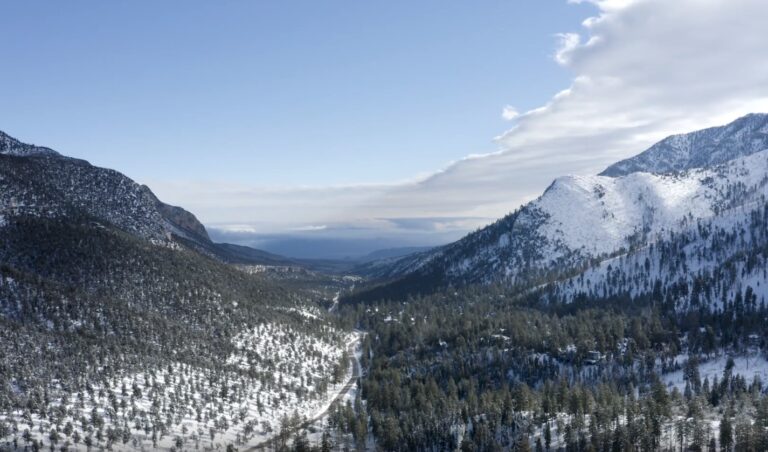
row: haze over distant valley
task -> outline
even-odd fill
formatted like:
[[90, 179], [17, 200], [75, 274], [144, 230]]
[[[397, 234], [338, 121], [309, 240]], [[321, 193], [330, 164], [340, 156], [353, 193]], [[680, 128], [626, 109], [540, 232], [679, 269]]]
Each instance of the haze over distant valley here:
[[274, 1], [135, 0], [130, 2], [36, 0], [0, 3], [0, 412], [0, 452], [79, 451], [471, 452], [768, 451], [768, 203], [768, 8], [761, 0], [466, 0]]
[[[635, 154], [668, 135], [723, 124], [747, 113], [768, 110], [765, 93], [768, 71], [754, 55], [766, 54], [763, 26], [768, 12], [757, 0], [737, 0], [724, 10], [717, 1], [595, 1], [515, 5], [497, 3], [485, 11], [464, 4], [412, 5], [414, 16], [402, 16], [397, 2], [337, 10], [310, 5], [307, 17], [335, 16], [334, 32], [308, 22], [279, 8], [241, 5], [205, 10], [230, 27], [195, 26], [195, 15], [182, 10], [171, 25], [158, 13], [145, 25], [146, 41], [173, 29], [173, 36], [144, 52], [142, 65], [133, 64], [134, 53], [97, 67], [107, 58], [106, 47], [89, 48], [82, 62], [60, 63], [68, 48], [86, 48], [76, 37], [48, 43], [42, 35], [30, 42], [38, 57], [24, 73], [43, 74], [55, 68], [63, 77], [40, 84], [40, 98], [20, 98], [11, 87], [23, 85], [20, 72], [3, 73], [5, 112], [0, 112], [2, 126], [23, 140], [45, 144], [103, 166], [118, 168], [150, 187], [163, 199], [193, 211], [216, 237], [295, 255], [360, 256], [378, 247], [431, 246], [449, 242], [508, 213], [537, 196], [554, 178], [564, 174], [594, 175], [613, 162]], [[58, 28], [68, 16], [93, 40], [140, 52], [146, 42], [129, 38], [142, 9], [67, 10], [59, 18], [50, 11], [19, 10], [18, 19], [4, 28], [10, 43], [14, 32], [41, 15]], [[100, 77], [89, 85], [93, 104], [111, 98], [124, 107], [104, 113], [86, 103], [76, 118], [66, 113], [79, 82]], [[151, 85], [139, 76], [113, 86], [109, 73], [137, 71], [149, 63], [155, 68]], [[187, 38], [199, 44], [198, 52], [165, 59], [166, 51]], [[295, 32], [290, 40], [270, 40], [272, 29], [283, 25]], [[371, 12], [389, 18], [376, 26], [361, 26]], [[310, 68], [304, 84], [274, 74], [303, 74]], [[113, 25], [109, 30], [89, 27], [97, 18]], [[231, 77], [232, 84], [205, 85], [218, 77]], [[336, 45], [349, 34], [358, 37], [347, 46]], [[23, 58], [19, 49], [8, 47], [9, 57]], [[404, 76], [406, 67], [414, 68], [416, 80]], [[34, 121], [28, 115], [42, 110], [47, 115]], [[263, 25], [242, 26], [247, 16]], [[458, 64], [455, 52], [472, 56]], [[238, 108], [219, 108], [230, 100]], [[319, 251], [303, 251], [309, 242]], [[712, 58], [699, 58], [703, 47]], [[433, 15], [427, 26], [419, 19]]]

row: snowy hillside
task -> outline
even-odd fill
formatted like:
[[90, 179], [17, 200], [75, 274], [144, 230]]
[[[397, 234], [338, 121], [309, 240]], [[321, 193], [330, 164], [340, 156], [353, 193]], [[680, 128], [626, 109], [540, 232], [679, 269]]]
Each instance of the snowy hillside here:
[[173, 234], [187, 236], [184, 232], [189, 227], [179, 226], [172, 216], [170, 206], [166, 209], [147, 187], [140, 185], [117, 171], [94, 166], [85, 161], [62, 156], [51, 150], [21, 143], [3, 133], [0, 137], [2, 145], [0, 172], [0, 214], [6, 217], [29, 216], [52, 218], [80, 216], [108, 223], [138, 237], [160, 241], [170, 241]]
[[231, 263], [246, 265], [279, 261], [280, 257], [245, 248], [214, 244], [192, 213], [160, 202], [150, 190], [120, 173], [25, 144], [0, 133], [0, 375], [0, 450], [47, 449], [67, 450], [102, 449], [217, 450], [257, 444], [288, 428], [285, 419], [322, 413], [353, 374], [349, 359], [351, 335], [328, 317], [325, 306], [339, 289], [318, 278], [270, 279], [266, 273], [249, 274]]
[[312, 336], [287, 326], [267, 323], [256, 326], [236, 338], [236, 350], [218, 369], [169, 361], [161, 366], [146, 366], [139, 371], [117, 373], [108, 378], [95, 380], [71, 387], [56, 384], [48, 394], [50, 401], [45, 409], [19, 408], [0, 414], [0, 421], [16, 433], [5, 440], [28, 445], [55, 444], [75, 449], [92, 447], [122, 450], [189, 450], [194, 449], [217, 450], [230, 446], [245, 447], [255, 445], [278, 434], [282, 424], [296, 413], [312, 414], [322, 412], [337, 394], [352, 373], [346, 347], [355, 339], [326, 327], [324, 336]]
[[[405, 292], [428, 290], [432, 287], [501, 281], [522, 286], [541, 284], [560, 274], [566, 274], [600, 259], [641, 247], [663, 234], [684, 230], [696, 221], [714, 217], [725, 210], [751, 202], [764, 191], [768, 168], [766, 164], [768, 141], [768, 115], [750, 115], [724, 127], [668, 138], [641, 155], [643, 161], [667, 162], [652, 169], [691, 167], [695, 169], [670, 173], [629, 172], [621, 176], [567, 176], [556, 179], [539, 198], [497, 222], [452, 244], [391, 262], [373, 263], [364, 269], [368, 275], [380, 278], [401, 279], [386, 288], [396, 290], [399, 284]], [[696, 169], [699, 163], [726, 160], [722, 164]], [[703, 161], [702, 151], [710, 160]]]
[[0, 154], [18, 156], [58, 156], [59, 154], [51, 149], [23, 143], [16, 139], [0, 131]]
[[656, 299], [666, 299], [681, 311], [707, 304], [716, 308], [738, 297], [753, 295], [755, 303], [763, 303], [768, 295], [768, 284], [765, 284], [768, 262], [763, 254], [768, 238], [766, 234], [766, 205], [763, 201], [753, 208], [738, 207], [712, 219], [696, 221], [683, 231], [673, 233], [638, 250], [605, 260], [572, 277], [557, 282], [546, 289], [549, 299], [567, 302], [583, 297], [594, 300], [616, 297], [638, 298], [652, 296]]
[[673, 175], [658, 175], [646, 173], [633, 173], [625, 177], [613, 178], [601, 176], [560, 178], [534, 204], [550, 218], [540, 229], [541, 233], [572, 250], [582, 250], [587, 254], [595, 256], [611, 253], [634, 244], [642, 244], [664, 232], [678, 231], [696, 220], [707, 219], [730, 208], [748, 203], [764, 192], [768, 171], [768, 151], [731, 161], [710, 169], [694, 170]]
[[636, 172], [667, 173], [695, 168], [704, 168], [757, 152], [768, 149], [768, 114], [750, 114], [725, 126], [706, 129], [688, 134], [674, 135], [663, 140], [637, 156], [613, 164], [600, 174], [607, 176], [620, 176]]
[[712, 217], [724, 210], [751, 200], [763, 193], [768, 172], [768, 152], [761, 152], [709, 170], [696, 170], [673, 175], [660, 175], [637, 173], [617, 178], [602, 176], [577, 177], [570, 176], [557, 179], [541, 197], [505, 219], [437, 252], [418, 255], [411, 260], [399, 261], [398, 265], [410, 265], [413, 270], [436, 264], [443, 265], [449, 279], [480, 282], [503, 278], [513, 282], [522, 282], [542, 271], [583, 264], [590, 259], [622, 252], [642, 245], [662, 234], [681, 230], [698, 220]]
[[60, 218], [77, 218], [81, 221], [92, 221], [112, 226], [140, 238], [168, 246], [185, 247], [229, 263], [249, 264], [286, 265], [291, 262], [285, 258], [249, 248], [212, 242], [205, 228], [193, 214], [180, 207], [169, 205], [159, 200], [147, 186], [139, 184], [117, 171], [91, 165], [86, 161], [63, 156], [50, 149], [23, 143], [0, 131], [0, 226], [9, 219], [17, 217]]
[[[720, 198], [724, 201], [715, 205], [709, 215], [697, 210], [682, 227], [649, 237], [647, 244], [637, 249], [602, 261], [572, 277], [557, 282], [544, 290], [549, 300], [571, 302], [578, 298], [601, 299], [616, 297], [636, 298], [645, 296], [671, 303], [679, 310], [687, 310], [704, 305], [723, 309], [723, 304], [740, 298], [746, 303], [764, 304], [768, 291], [768, 286], [765, 282], [768, 263], [763, 251], [768, 243], [767, 205], [765, 200], [768, 193], [768, 150], [746, 157], [737, 159], [709, 170], [695, 170], [685, 175], [686, 180], [699, 180], [704, 185], [696, 191], [709, 195], [711, 199]], [[696, 200], [689, 200], [687, 210], [696, 210]]]

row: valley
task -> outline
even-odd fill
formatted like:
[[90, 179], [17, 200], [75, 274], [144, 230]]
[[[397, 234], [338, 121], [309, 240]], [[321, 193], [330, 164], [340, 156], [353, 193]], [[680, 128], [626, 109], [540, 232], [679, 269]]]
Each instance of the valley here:
[[30, 0], [0, 2], [0, 452], [768, 452], [768, 63], [768, 4], [763, 0], [345, 1], [211, 0]]
[[122, 175], [3, 135], [0, 141], [0, 234], [0, 447], [4, 450], [278, 450], [282, 451], [379, 450], [642, 450], [713, 449], [762, 450], [768, 443], [767, 349], [768, 187], [768, 115], [750, 115], [725, 126], [666, 139], [635, 158], [610, 167], [602, 175], [558, 177], [536, 200], [458, 241], [440, 247], [385, 250], [351, 265], [309, 263], [238, 245], [213, 242], [193, 213], [163, 203], [146, 187]]
[[362, 332], [356, 331], [354, 340], [347, 345], [347, 355], [351, 357], [350, 364], [350, 370], [347, 375], [346, 382], [342, 387], [332, 393], [332, 397], [325, 402], [319, 410], [313, 412], [308, 416], [305, 415], [299, 424], [292, 426], [286, 431], [274, 436], [255, 445], [246, 450], [250, 451], [266, 450], [272, 448], [285, 447], [288, 440], [291, 435], [305, 431], [309, 429], [323, 430], [324, 425], [333, 407], [344, 402], [350, 398], [354, 400], [357, 389], [358, 380], [362, 377], [362, 370], [359, 358], [359, 354], [361, 347], [361, 342]]

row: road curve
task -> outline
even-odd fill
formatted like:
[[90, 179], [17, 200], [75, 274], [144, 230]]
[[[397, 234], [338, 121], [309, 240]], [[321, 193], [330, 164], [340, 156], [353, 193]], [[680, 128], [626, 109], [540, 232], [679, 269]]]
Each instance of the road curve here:
[[[351, 390], [352, 386], [356, 384], [357, 379], [361, 377], [361, 365], [355, 353], [356, 348], [361, 344], [361, 339], [365, 336], [359, 332], [355, 341], [349, 344], [347, 348], [348, 354], [352, 360], [351, 364], [353, 368], [352, 374], [346, 383], [337, 393], [325, 409], [302, 423], [290, 432], [290, 435], [297, 431], [307, 428], [328, 414], [329, 410], [335, 403], [339, 401]], [[262, 451], [274, 446], [278, 439], [277, 433], [269, 439], [243, 450], [247, 452]]]

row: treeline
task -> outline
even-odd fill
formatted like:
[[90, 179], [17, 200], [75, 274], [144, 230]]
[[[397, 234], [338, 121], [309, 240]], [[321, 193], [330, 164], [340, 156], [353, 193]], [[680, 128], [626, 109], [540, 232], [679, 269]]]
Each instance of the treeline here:
[[[688, 448], [703, 451], [713, 445], [719, 450], [766, 450], [768, 442], [763, 425], [768, 426], [768, 399], [763, 394], [763, 381], [747, 381], [732, 372], [732, 362], [717, 381], [700, 381], [695, 357], [684, 369], [676, 358], [681, 352], [704, 358], [726, 350], [737, 351], [761, 345], [763, 326], [768, 314], [749, 289], [720, 307], [703, 306], [680, 314], [672, 304], [646, 297], [636, 299], [619, 297], [596, 301], [581, 299], [569, 304], [543, 304], [509, 293], [502, 285], [446, 291], [426, 297], [413, 297], [405, 302], [386, 302], [346, 307], [345, 313], [369, 332], [362, 359], [367, 372], [363, 385], [367, 424], [376, 444], [386, 450], [527, 450], [651, 450]], [[661, 381], [660, 374], [681, 371], [685, 379], [685, 391], [669, 387]], [[714, 423], [722, 426], [722, 432], [711, 428]]]
[[[340, 348], [343, 334], [336, 323], [320, 316], [306, 317], [305, 309], [321, 314], [304, 291], [286, 288], [257, 275], [252, 275], [189, 250], [146, 241], [106, 224], [95, 223], [89, 217], [49, 218], [22, 216], [7, 220], [0, 245], [0, 417], [3, 421], [0, 449], [11, 441], [33, 449], [32, 439], [45, 446], [75, 444], [72, 434], [78, 433], [81, 447], [86, 439], [100, 447], [129, 440], [177, 430], [179, 414], [199, 409], [251, 402], [247, 392], [265, 389], [262, 403], [267, 413], [290, 400], [308, 400], [320, 397], [333, 380], [333, 371], [347, 362], [329, 363], [327, 343]], [[85, 407], [95, 407], [106, 422], [95, 427], [90, 421], [85, 427], [74, 410], [58, 416], [64, 398], [98, 387], [113, 387], [116, 380], [159, 372], [172, 366], [184, 366], [190, 376], [176, 385], [185, 388], [192, 376], [207, 375], [212, 379], [204, 391], [191, 388], [180, 398], [167, 392], [149, 400], [144, 392], [145, 403], [159, 403], [158, 416], [151, 415], [138, 398], [134, 409], [130, 394], [116, 398], [129, 404], [118, 408], [114, 417], [104, 415], [113, 405], [107, 396], [86, 397]], [[269, 352], [241, 350], [236, 340], [243, 331], [266, 325], [291, 332], [285, 337], [273, 338]], [[201, 414], [199, 418], [215, 428], [216, 436], [226, 430], [219, 416]], [[227, 360], [233, 356], [246, 356], [245, 365], [235, 365]], [[226, 393], [210, 389], [227, 381], [238, 383], [226, 386]], [[193, 431], [179, 436], [188, 449]], [[264, 430], [264, 425], [251, 426], [252, 433]], [[236, 414], [226, 414], [228, 427]], [[204, 435], [194, 432], [199, 439], [211, 436], [207, 430]], [[25, 430], [30, 429], [29, 441], [24, 441]], [[25, 414], [32, 424], [20, 422]], [[277, 375], [285, 375], [286, 381], [277, 381]], [[68, 434], [67, 422], [76, 428]], [[207, 403], [197, 403], [204, 394]], [[282, 347], [290, 351], [277, 353]]]

